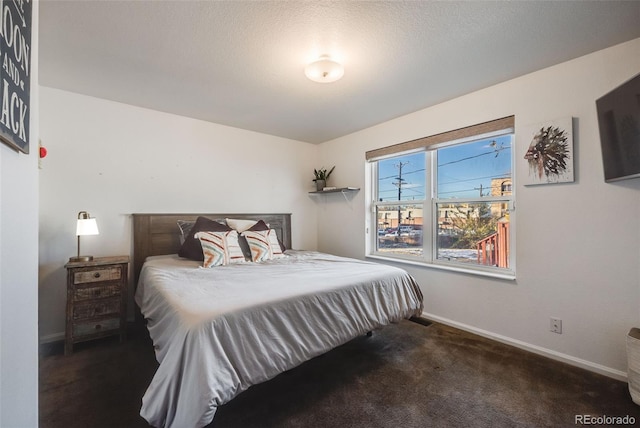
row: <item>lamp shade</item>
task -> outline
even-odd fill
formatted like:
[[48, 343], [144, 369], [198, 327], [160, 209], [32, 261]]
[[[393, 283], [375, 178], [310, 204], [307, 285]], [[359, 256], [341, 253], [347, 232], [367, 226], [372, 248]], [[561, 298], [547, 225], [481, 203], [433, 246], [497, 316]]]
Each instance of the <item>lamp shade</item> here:
[[98, 235], [99, 233], [96, 220], [95, 218], [89, 218], [85, 219], [78, 219], [77, 221], [76, 236], [94, 235]]
[[317, 60], [307, 65], [305, 69], [305, 74], [310, 80], [321, 83], [328, 83], [335, 82], [344, 76], [344, 67], [339, 63], [330, 59], [328, 56], [322, 56]]

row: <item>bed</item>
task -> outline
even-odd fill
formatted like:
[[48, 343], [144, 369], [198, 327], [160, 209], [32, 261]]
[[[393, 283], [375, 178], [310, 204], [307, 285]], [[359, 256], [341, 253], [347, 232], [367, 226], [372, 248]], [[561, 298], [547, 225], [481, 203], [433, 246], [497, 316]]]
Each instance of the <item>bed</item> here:
[[[251, 386], [269, 379], [354, 338], [394, 322], [420, 315], [422, 311], [422, 295], [414, 279], [403, 270], [390, 266], [310, 251], [291, 250], [291, 214], [134, 214], [134, 276], [137, 281], [135, 299], [146, 321], [159, 366], [142, 400], [141, 416], [154, 427], [203, 427], [212, 421], [217, 408]], [[181, 258], [176, 254], [181, 246], [177, 220], [194, 220], [199, 217], [214, 219], [230, 218], [265, 221], [276, 234], [282, 246], [287, 248], [282, 256], [257, 263], [245, 262], [207, 268], [202, 267], [203, 262]]]

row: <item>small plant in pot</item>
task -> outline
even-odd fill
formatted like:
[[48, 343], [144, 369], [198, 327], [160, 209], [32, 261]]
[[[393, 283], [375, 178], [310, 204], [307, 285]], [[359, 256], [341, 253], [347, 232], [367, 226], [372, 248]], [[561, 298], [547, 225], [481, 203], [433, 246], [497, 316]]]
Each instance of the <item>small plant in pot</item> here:
[[316, 191], [322, 191], [326, 187], [327, 181], [331, 174], [335, 168], [334, 165], [328, 172], [327, 169], [323, 167], [319, 169], [314, 169], [314, 175], [315, 177], [313, 181], [316, 183]]

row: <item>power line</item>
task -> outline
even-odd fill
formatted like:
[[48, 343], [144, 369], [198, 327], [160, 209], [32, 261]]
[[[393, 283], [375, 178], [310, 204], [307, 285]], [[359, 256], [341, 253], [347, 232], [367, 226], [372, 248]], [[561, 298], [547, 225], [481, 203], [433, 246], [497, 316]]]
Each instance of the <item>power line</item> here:
[[440, 167], [452, 164], [458, 163], [463, 161], [468, 160], [495, 153], [496, 155], [500, 152], [504, 150], [509, 150], [510, 146], [506, 147], [501, 147], [497, 149], [487, 152], [472, 156], [467, 157], [452, 161], [437, 165]]
[[[509, 146], [505, 147], [501, 147], [497, 149], [490, 151], [467, 157], [443, 163], [437, 166], [440, 167], [461, 162], [463, 161], [472, 159], [491, 154], [500, 154], [498, 153], [505, 150], [509, 150], [512, 148]], [[405, 175], [413, 174], [422, 171], [426, 171], [426, 167], [412, 171], [403, 173]], [[380, 181], [397, 177], [397, 175], [393, 175], [387, 177], [379, 178], [379, 182]]]
[[456, 180], [445, 182], [440, 182], [439, 181], [438, 186], [456, 183], [460, 183], [465, 182], [479, 180], [489, 178], [511, 178], [511, 173], [509, 172], [510, 173], [491, 175], [489, 176], [477, 177], [466, 179]]
[[[381, 178], [378, 179], [378, 181], [386, 180], [389, 179], [393, 179], [398, 177], [397, 174], [394, 174], [394, 175]], [[407, 175], [422, 171], [425, 171], [425, 168], [421, 168], [423, 169], [420, 169], [408, 172], [403, 172], [403, 175]]]

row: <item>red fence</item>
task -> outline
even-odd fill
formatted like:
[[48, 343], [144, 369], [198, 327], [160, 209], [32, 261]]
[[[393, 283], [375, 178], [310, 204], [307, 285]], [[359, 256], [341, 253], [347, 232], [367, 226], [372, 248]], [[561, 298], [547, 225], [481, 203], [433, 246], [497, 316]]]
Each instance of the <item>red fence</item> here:
[[497, 225], [497, 232], [485, 238], [477, 243], [478, 256], [478, 263], [481, 264], [507, 268], [510, 248], [509, 243], [509, 223], [505, 223], [499, 222]]

